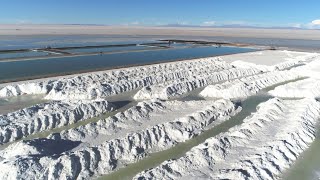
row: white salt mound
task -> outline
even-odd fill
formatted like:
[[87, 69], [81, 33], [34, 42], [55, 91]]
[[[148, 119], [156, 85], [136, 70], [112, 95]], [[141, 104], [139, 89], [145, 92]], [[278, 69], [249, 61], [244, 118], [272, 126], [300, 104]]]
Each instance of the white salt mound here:
[[[61, 139], [61, 137], [68, 138], [65, 133], [61, 136], [53, 136], [53, 139], [37, 139], [11, 145], [0, 154], [4, 160], [0, 162], [0, 168], [5, 170], [0, 172], [0, 178], [11, 179], [21, 178], [24, 179], [58, 179], [66, 177], [73, 179], [77, 178], [86, 179], [95, 175], [110, 173], [123, 163], [132, 163], [145, 156], [151, 151], [158, 150], [163, 150], [171, 147], [179, 142], [183, 142], [191, 138], [200, 133], [208, 126], [218, 124], [226, 120], [231, 116], [238, 112], [241, 108], [235, 106], [231, 101], [225, 100], [214, 101], [210, 106], [203, 107], [198, 111], [172, 120], [172, 121], [162, 123], [160, 120], [157, 125], [148, 126], [141, 130], [123, 135], [123, 137], [103, 141], [98, 145], [90, 146], [86, 146], [76, 150], [72, 150], [81, 143], [82, 137], [77, 140]], [[41, 149], [37, 146], [48, 147], [48, 142], [58, 147], [65, 147], [62, 149], [57, 149], [53, 151], [49, 151], [50, 148]], [[146, 108], [139, 112], [148, 111], [152, 111], [152, 107]], [[162, 105], [154, 105], [154, 108], [160, 107], [162, 110]], [[139, 115], [133, 115], [133, 117], [139, 117]], [[120, 125], [114, 122], [115, 126]], [[14, 173], [10, 172], [14, 169]], [[98, 126], [97, 130], [101, 129]]]
[[46, 103], [39, 104], [10, 113], [4, 115], [0, 115], [0, 122], [2, 122], [0, 129], [0, 143], [5, 143], [14, 141], [26, 136], [39, 132], [75, 123], [79, 121], [94, 117], [100, 114], [114, 110], [114, 106], [106, 101], [104, 100], [76, 100], [74, 101], [53, 101]]
[[157, 98], [164, 99], [170, 99], [172, 98], [181, 96], [185, 94], [198, 88], [204, 87], [210, 84], [212, 84], [223, 81], [230, 80], [243, 77], [245, 76], [249, 76], [255, 74], [261, 73], [261, 71], [253, 68], [253, 69], [232, 68], [226, 70], [215, 72], [207, 76], [203, 77], [197, 77], [192, 79], [188, 79], [180, 82], [176, 82], [169, 85], [157, 85], [145, 87], [138, 91], [134, 97], [136, 100], [147, 99]]
[[309, 78], [309, 79], [300, 80], [300, 81], [293, 82], [276, 87], [274, 90], [269, 91], [269, 95], [270, 94], [277, 97], [294, 98], [302, 98], [306, 97], [315, 98], [319, 98], [320, 96], [320, 79]]
[[320, 103], [313, 99], [291, 100], [282, 100], [274, 98], [260, 105], [257, 112], [250, 117], [244, 120], [243, 124], [233, 127], [229, 131], [208, 139], [203, 143], [193, 148], [182, 157], [178, 159], [169, 160], [154, 168], [147, 170], [136, 175], [134, 179], [278, 179], [279, 175], [289, 168], [302, 152], [307, 149], [314, 140], [316, 135], [315, 126], [320, 116]]
[[292, 71], [273, 71], [275, 72], [270, 72], [251, 76], [245, 77], [238, 80], [230, 81], [221, 84], [211, 85], [208, 86], [199, 94], [204, 97], [219, 98], [233, 99], [244, 98], [253, 95], [257, 93], [261, 90], [268, 87], [287, 81], [297, 79], [302, 77], [300, 75]]
[[[191, 139], [209, 128], [217, 126], [239, 112], [241, 107], [229, 99], [245, 98], [258, 93], [264, 89], [282, 83], [306, 77], [310, 78], [279, 86], [268, 93], [280, 97], [309, 97], [301, 100], [284, 100], [275, 98], [259, 105], [256, 112], [247, 117], [243, 123], [207, 140], [203, 143], [193, 148], [181, 158], [166, 161], [157, 167], [139, 173], [135, 178], [142, 179], [276, 179], [297, 160], [301, 153], [307, 149], [315, 138], [316, 124], [320, 114], [320, 103], [314, 99], [319, 98], [320, 54], [288, 51], [261, 51], [218, 57], [212, 57], [103, 71], [60, 77], [5, 84], [0, 84], [0, 98], [30, 94], [44, 94], [49, 101], [0, 116], [0, 144], [7, 146], [0, 150], [0, 179], [87, 179], [111, 173], [128, 164], [136, 162], [154, 152], [159, 152]], [[66, 130], [51, 134], [45, 138], [16, 141], [25, 137], [95, 117], [116, 108], [103, 98], [135, 90], [138, 91], [133, 99], [145, 100], [130, 108], [107, 117], [101, 116], [93, 121], [87, 121], [76, 127], [68, 126]], [[205, 97], [223, 98], [219, 100], [180, 101], [171, 99], [179, 98], [199, 88], [205, 88], [200, 94]]]

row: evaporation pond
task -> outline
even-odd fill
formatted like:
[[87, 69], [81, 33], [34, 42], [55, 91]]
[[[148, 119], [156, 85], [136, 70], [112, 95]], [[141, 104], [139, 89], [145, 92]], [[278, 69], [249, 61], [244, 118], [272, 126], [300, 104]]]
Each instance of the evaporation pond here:
[[187, 48], [180, 49], [178, 48], [144, 51], [145, 52], [133, 52], [97, 55], [51, 58], [32, 60], [28, 60], [4, 62], [0, 62], [0, 81], [20, 80], [30, 78], [37, 78], [46, 76], [50, 76], [68, 74], [80, 72], [99, 70], [106, 69], [110, 69], [121, 66], [130, 66], [148, 64], [188, 59], [231, 54], [257, 51], [255, 49], [232, 47], [222, 47], [218, 48], [210, 46], [201, 46], [203, 47]]

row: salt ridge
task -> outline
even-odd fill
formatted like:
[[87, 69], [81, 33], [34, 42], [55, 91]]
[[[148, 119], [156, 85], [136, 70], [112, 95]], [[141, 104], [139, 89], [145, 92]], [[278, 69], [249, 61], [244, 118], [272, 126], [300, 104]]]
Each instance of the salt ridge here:
[[[55, 80], [47, 79], [13, 83], [0, 87], [0, 97], [17, 96], [27, 94], [44, 94], [50, 102], [37, 105], [4, 115], [0, 115], [1, 142], [11, 142], [31, 134], [74, 123], [109, 111], [115, 107], [101, 98], [143, 88], [136, 94], [135, 99], [151, 99], [110, 117], [91, 123], [50, 135], [46, 138], [37, 138], [13, 143], [0, 152], [0, 179], [34, 179], [81, 178], [85, 179], [112, 172], [126, 164], [135, 162], [153, 152], [164, 150], [189, 139], [200, 133], [209, 126], [214, 126], [226, 120], [241, 109], [229, 100], [177, 101], [165, 101], [152, 98], [170, 99], [178, 97], [204, 86], [208, 96], [227, 98], [245, 98], [275, 84], [307, 76], [312, 78], [293, 83], [294, 93], [287, 91], [291, 88], [287, 85], [278, 87], [286, 89], [285, 93], [291, 97], [298, 92], [297, 88], [305, 87], [300, 95], [314, 98], [318, 96], [319, 54], [277, 51], [280, 59], [266, 65], [249, 64], [254, 61], [228, 63], [222, 60], [226, 57], [207, 58], [112, 70], [68, 76]], [[319, 116], [319, 103], [313, 99], [293, 100], [274, 99], [260, 105], [257, 113], [247, 118], [243, 125], [232, 128], [227, 132], [208, 140], [200, 146], [194, 148], [182, 159], [167, 161], [164, 165], [140, 174], [143, 177], [176, 179], [182, 174], [184, 178], [218, 178], [228, 177], [232, 179], [247, 178], [275, 179], [294, 162], [300, 153], [305, 150], [314, 139], [314, 125]], [[273, 57], [271, 52], [261, 52], [265, 60]], [[244, 57], [248, 59], [248, 55], [233, 55], [229, 57]]]
[[273, 90], [269, 91], [269, 95], [270, 94], [277, 97], [294, 98], [302, 98], [306, 97], [315, 98], [319, 98], [320, 96], [320, 79], [308, 78], [310, 79], [306, 79], [295, 82], [293, 82], [283, 85], [277, 87]]
[[224, 62], [218, 57], [211, 58], [203, 58], [190, 61], [175, 62], [144, 66], [108, 71], [93, 73], [88, 73], [88, 74], [54, 80], [50, 80], [12, 85], [5, 86], [0, 89], [0, 97], [4, 97], [15, 96], [25, 94], [47, 94], [46, 98], [54, 100], [73, 99], [90, 99], [103, 97], [128, 91], [150, 85], [178, 80], [182, 78], [188, 78], [205, 75], [209, 75], [213, 72], [231, 68], [232, 66]]
[[0, 115], [0, 143], [4, 143], [11, 142], [35, 133], [75, 123], [82, 120], [88, 119], [94, 117], [103, 113], [109, 112], [115, 109], [113, 105], [104, 100], [77, 100], [73, 101], [53, 101], [46, 103], [39, 104], [10, 113], [4, 115]]
[[256, 94], [261, 90], [268, 87], [287, 81], [294, 80], [303, 77], [298, 74], [292, 71], [275, 71], [251, 76], [239, 79], [240, 80], [230, 81], [220, 84], [207, 86], [204, 90], [200, 92], [200, 95], [204, 97], [221, 98], [233, 99], [244, 98]]
[[[4, 170], [0, 172], [0, 178], [10, 179], [12, 178], [41, 179], [55, 179], [65, 177], [73, 179], [78, 178], [88, 178], [94, 175], [104, 174], [112, 172], [119, 166], [124, 163], [131, 163], [146, 156], [147, 153], [153, 150], [163, 150], [173, 146], [179, 142], [183, 142], [198, 134], [206, 127], [226, 120], [240, 110], [231, 101], [225, 100], [218, 100], [209, 106], [205, 107], [200, 111], [175, 119], [172, 121], [158, 124], [133, 133], [129, 133], [125, 137], [109, 140], [95, 146], [87, 146], [74, 151], [66, 152], [59, 154], [43, 149], [39, 150], [37, 147], [47, 147], [47, 143], [57, 144], [55, 142], [61, 142], [69, 144], [77, 144], [76, 141], [65, 140], [57, 138], [43, 140], [39, 139], [24, 141], [11, 145], [3, 151], [1, 153], [3, 159], [0, 163], [0, 167]], [[21, 152], [22, 147], [26, 153], [18, 156], [15, 155]], [[11, 152], [16, 151], [17, 153]]]
[[159, 85], [151, 86], [146, 87], [137, 92], [134, 98], [138, 100], [145, 99], [159, 98], [162, 99], [170, 99], [172, 98], [181, 96], [185, 94], [198, 88], [200, 88], [206, 86], [210, 84], [242, 77], [251, 75], [261, 73], [261, 71], [253, 68], [254, 69], [233, 68], [231, 69], [225, 70], [213, 73], [208, 76], [204, 77], [197, 77], [190, 80], [186, 80], [182, 82], [177, 83], [173, 83], [167, 86], [163, 87], [163, 85]]
[[275, 98], [259, 105], [258, 110], [253, 116], [245, 119], [243, 124], [231, 128], [228, 132], [219, 134], [218, 136], [207, 139], [205, 142], [193, 148], [182, 157], [178, 159], [166, 161], [157, 167], [145, 171], [138, 174], [134, 179], [219, 179], [223, 178], [232, 179], [277, 179], [281, 173], [293, 163], [305, 149], [307, 149], [315, 138], [316, 133], [315, 125], [320, 115], [320, 103], [313, 99], [291, 100], [283, 100]]

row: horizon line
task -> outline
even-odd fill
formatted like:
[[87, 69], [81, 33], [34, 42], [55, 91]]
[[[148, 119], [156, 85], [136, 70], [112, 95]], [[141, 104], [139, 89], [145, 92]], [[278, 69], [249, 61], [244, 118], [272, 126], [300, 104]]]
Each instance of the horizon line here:
[[253, 29], [282, 29], [301, 30], [320, 30], [319, 28], [307, 28], [301, 27], [281, 26], [268, 26], [248, 25], [236, 24], [216, 25], [209, 25], [211, 26], [205, 25], [198, 25], [178, 24], [170, 24], [158, 25], [130, 24], [109, 24], [81, 23], [0, 23], [0, 27], [2, 25], [22, 25], [20, 26], [27, 25], [61, 25], [82, 26], [108, 26], [113, 27], [111, 26], [118, 27], [166, 27], [187, 28], [241, 28], [246, 29], [244, 28]]

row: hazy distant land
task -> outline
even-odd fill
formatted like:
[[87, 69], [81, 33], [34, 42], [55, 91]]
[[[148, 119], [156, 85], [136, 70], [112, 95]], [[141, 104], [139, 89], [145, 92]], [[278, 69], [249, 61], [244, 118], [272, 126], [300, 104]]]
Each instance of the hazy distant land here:
[[139, 36], [143, 35], [166, 36], [180, 36], [215, 37], [219, 36], [222, 37], [233, 37], [256, 38], [267, 38], [290, 39], [316, 40], [320, 40], [320, 30], [292, 29], [273, 29], [251, 28], [232, 28], [198, 27], [145, 27], [123, 26], [113, 26], [91, 25], [25, 25], [27, 24], [19, 25], [18, 24], [14, 25], [2, 24], [0, 27], [0, 35], [135, 35]]

